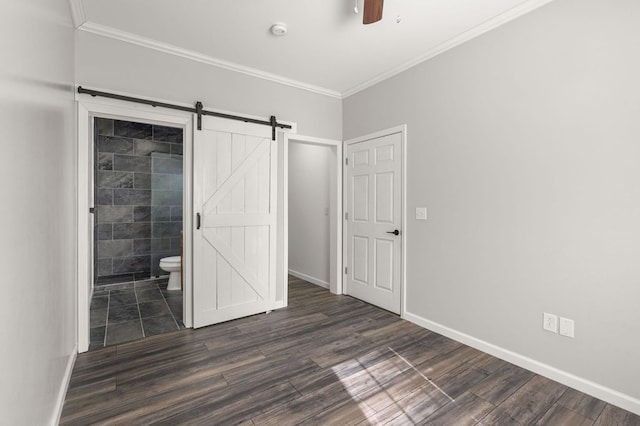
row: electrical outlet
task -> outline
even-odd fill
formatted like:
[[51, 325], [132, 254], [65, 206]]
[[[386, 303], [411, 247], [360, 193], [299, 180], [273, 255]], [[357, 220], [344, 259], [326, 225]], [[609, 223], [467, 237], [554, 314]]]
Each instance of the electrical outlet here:
[[574, 321], [571, 319], [560, 317], [559, 322], [559, 334], [567, 337], [574, 338]]
[[415, 210], [415, 216], [416, 220], [427, 220], [427, 208], [425, 207], [417, 207]]
[[543, 329], [548, 331], [550, 332], [557, 333], [558, 331], [558, 319], [557, 315], [547, 313], [543, 313]]

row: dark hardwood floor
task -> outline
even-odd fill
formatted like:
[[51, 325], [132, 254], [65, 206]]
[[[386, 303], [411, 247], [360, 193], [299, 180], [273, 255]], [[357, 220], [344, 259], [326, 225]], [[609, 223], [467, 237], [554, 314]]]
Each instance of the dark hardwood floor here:
[[320, 424], [324, 425], [411, 424], [438, 425], [640, 425], [640, 417], [400, 319], [394, 315], [347, 296], [336, 296], [321, 288], [296, 279], [290, 279], [289, 308], [196, 330], [184, 330], [105, 348], [78, 356], [67, 395], [61, 421], [62, 425], [136, 424], [271, 425]]

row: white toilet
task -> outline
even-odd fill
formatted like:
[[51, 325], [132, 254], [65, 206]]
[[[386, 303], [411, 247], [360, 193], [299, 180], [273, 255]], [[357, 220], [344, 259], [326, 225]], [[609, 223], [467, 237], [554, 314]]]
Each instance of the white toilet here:
[[170, 257], [165, 257], [160, 260], [159, 266], [162, 270], [170, 273], [168, 283], [167, 290], [181, 290], [181, 256], [174, 256]]

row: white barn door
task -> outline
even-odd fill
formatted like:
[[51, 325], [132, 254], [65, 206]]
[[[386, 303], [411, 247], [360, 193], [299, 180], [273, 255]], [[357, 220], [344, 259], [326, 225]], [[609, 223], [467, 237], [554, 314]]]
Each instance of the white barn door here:
[[202, 130], [194, 130], [194, 203], [193, 304], [193, 322], [195, 328], [230, 320], [274, 309], [276, 294], [276, 228], [277, 142], [271, 140], [271, 127], [203, 116], [202, 121]]
[[377, 137], [346, 145], [346, 199], [345, 208], [348, 215], [346, 222], [346, 284], [347, 294], [400, 315], [401, 305], [402, 221], [402, 133], [393, 134]]

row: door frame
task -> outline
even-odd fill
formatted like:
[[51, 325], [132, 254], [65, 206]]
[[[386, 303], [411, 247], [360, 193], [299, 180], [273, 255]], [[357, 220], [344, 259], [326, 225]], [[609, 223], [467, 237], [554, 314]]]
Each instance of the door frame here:
[[[347, 153], [347, 146], [357, 143], [398, 133], [401, 133], [401, 154], [400, 158], [401, 164], [401, 207], [402, 228], [400, 286], [401, 295], [400, 298], [400, 317], [404, 319], [406, 311], [406, 252], [408, 229], [406, 201], [406, 188], [407, 174], [406, 165], [407, 151], [406, 147], [407, 143], [407, 125], [403, 124], [347, 140], [344, 143], [343, 157], [342, 162], [343, 174], [346, 178], [347, 172], [347, 167], [346, 163]], [[342, 254], [342, 261], [343, 265], [347, 265], [347, 251], [346, 224], [344, 227]], [[345, 186], [349, 183], [344, 178], [343, 183], [343, 206], [349, 206], [347, 198], [348, 192]], [[345, 279], [344, 290], [344, 294], [347, 294], [347, 285]], [[345, 221], [344, 214], [341, 218]]]
[[343, 173], [341, 165], [343, 161], [343, 141], [293, 134], [284, 134], [283, 165], [283, 185], [282, 189], [283, 199], [282, 216], [284, 220], [284, 239], [283, 243], [284, 251], [282, 266], [284, 272], [285, 286], [284, 301], [288, 304], [288, 287], [287, 283], [288, 265], [288, 250], [289, 220], [288, 207], [289, 185], [289, 147], [291, 143], [299, 143], [327, 147], [336, 149], [335, 171], [331, 174], [330, 192], [332, 199], [330, 215], [330, 227], [331, 231], [330, 242], [330, 292], [336, 294], [343, 294], [343, 257], [342, 253], [343, 245], [342, 241], [343, 237], [343, 195]]
[[134, 121], [182, 128], [184, 137], [183, 170], [183, 271], [184, 277], [183, 300], [183, 319], [185, 327], [192, 328], [192, 233], [192, 170], [193, 130], [191, 114], [163, 108], [104, 98], [94, 99], [89, 95], [76, 93], [77, 113], [77, 242], [78, 246], [77, 257], [77, 336], [79, 353], [87, 352], [89, 344], [90, 319], [89, 315], [90, 301], [94, 290], [93, 279], [93, 232], [89, 228], [92, 221], [89, 210], [93, 205], [92, 197], [94, 181], [93, 174], [94, 170], [93, 159], [94, 128], [93, 124], [95, 117]]

